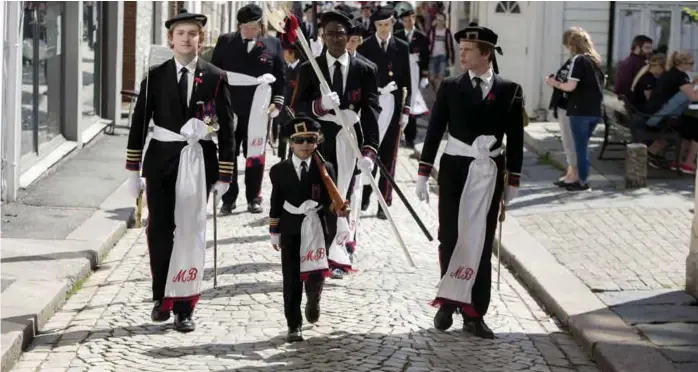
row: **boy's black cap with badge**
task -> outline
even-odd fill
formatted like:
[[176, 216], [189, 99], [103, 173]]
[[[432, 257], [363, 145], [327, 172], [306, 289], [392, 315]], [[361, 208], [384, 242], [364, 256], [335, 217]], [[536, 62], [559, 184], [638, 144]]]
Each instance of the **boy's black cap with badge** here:
[[389, 6], [379, 6], [371, 16], [370, 19], [373, 22], [381, 21], [386, 20], [393, 18], [394, 18], [395, 13], [395, 9], [393, 7]]
[[207, 17], [202, 14], [190, 13], [185, 9], [181, 9], [178, 14], [174, 17], [170, 19], [165, 22], [165, 27], [170, 31], [177, 23], [194, 23], [198, 24], [202, 27], [206, 26], [207, 21]]
[[316, 121], [311, 118], [307, 117], [300, 116], [291, 119], [282, 125], [281, 130], [281, 136], [288, 138], [293, 138], [298, 136], [313, 135], [321, 136], [321, 125]]
[[[456, 42], [467, 41], [485, 44], [491, 46], [499, 55], [503, 55], [501, 47], [497, 46], [498, 36], [495, 32], [488, 28], [481, 26], [474, 22], [471, 22], [468, 27], [455, 33], [454, 38]], [[492, 63], [494, 72], [498, 74], [498, 67], [495, 54], [493, 56]]]
[[334, 21], [339, 23], [345, 26], [347, 32], [351, 32], [352, 26], [353, 28], [353, 23], [351, 19], [344, 13], [337, 11], [329, 11], [322, 14], [322, 17], [320, 23], [320, 27], [325, 27], [329, 23]]

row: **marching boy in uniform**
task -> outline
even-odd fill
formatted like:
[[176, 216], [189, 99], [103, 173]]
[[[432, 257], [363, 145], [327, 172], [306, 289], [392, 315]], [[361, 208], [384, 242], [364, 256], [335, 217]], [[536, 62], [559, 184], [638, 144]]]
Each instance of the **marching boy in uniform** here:
[[[143, 186], [140, 176], [141, 157], [151, 117], [155, 125], [151, 140], [143, 162], [143, 175], [147, 189], [147, 202], [149, 213], [147, 228], [147, 240], [149, 252], [154, 306], [150, 315], [153, 321], [162, 322], [169, 319], [171, 310], [175, 315], [175, 329], [181, 333], [195, 330], [192, 314], [200, 295], [205, 259], [206, 206], [208, 194], [213, 187], [219, 196], [226, 192], [231, 181], [234, 140], [233, 129], [234, 123], [225, 72], [198, 57], [197, 52], [202, 44], [206, 15], [188, 13], [183, 9], [178, 15], [165, 23], [174, 57], [160, 65], [151, 69], [141, 85], [128, 138], [126, 169], [130, 170], [129, 191], [137, 198]], [[211, 138], [210, 131], [215, 131], [218, 126], [218, 149]]]
[[328, 213], [335, 213], [339, 216], [347, 216], [343, 211], [335, 211], [327, 185], [333, 182], [334, 172], [332, 165], [321, 158], [315, 151], [321, 139], [320, 123], [306, 117], [296, 117], [281, 127], [281, 135], [289, 139], [293, 154], [289, 158], [274, 165], [269, 172], [272, 185], [270, 212], [270, 232], [272, 245], [277, 251], [281, 250], [284, 308], [288, 329], [287, 342], [303, 341], [301, 329], [302, 317], [300, 307], [304, 282], [307, 298], [304, 316], [311, 325], [319, 320], [320, 312], [319, 302], [324, 280], [330, 273], [326, 251], [329, 238], [326, 219]]

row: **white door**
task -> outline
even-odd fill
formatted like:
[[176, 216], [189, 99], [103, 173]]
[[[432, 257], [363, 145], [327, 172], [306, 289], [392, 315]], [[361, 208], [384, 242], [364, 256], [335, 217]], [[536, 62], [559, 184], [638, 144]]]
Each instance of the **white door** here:
[[523, 85], [525, 84], [527, 61], [528, 34], [527, 19], [528, 2], [510, 1], [489, 1], [481, 3], [479, 25], [492, 29], [498, 36], [498, 45], [502, 48], [503, 56], [496, 54], [500, 76]]

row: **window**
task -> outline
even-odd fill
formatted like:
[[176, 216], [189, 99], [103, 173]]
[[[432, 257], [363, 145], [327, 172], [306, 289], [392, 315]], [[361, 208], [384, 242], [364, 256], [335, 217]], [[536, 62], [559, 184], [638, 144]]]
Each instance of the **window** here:
[[[681, 32], [680, 49], [691, 52], [693, 56], [694, 60], [698, 60], [698, 19], [684, 10], [683, 9], [681, 17]], [[694, 65], [694, 72], [698, 66]]]
[[82, 53], [82, 72], [83, 76], [82, 87], [82, 118], [88, 120], [96, 120], [97, 116], [100, 112], [101, 94], [101, 86], [100, 82], [101, 72], [101, 24], [102, 19], [101, 14], [102, 6], [101, 2], [93, 1], [83, 1], [83, 26], [81, 43]]
[[500, 1], [497, 5], [495, 11], [497, 13], [508, 13], [517, 14], [521, 13], [520, 8], [518, 2], [514, 1]]
[[617, 27], [616, 29], [618, 44], [616, 48], [615, 60], [619, 61], [626, 57], [630, 53], [632, 41], [635, 36], [642, 33], [642, 27], [641, 23], [642, 17], [642, 12], [639, 10], [623, 10], [619, 12]]
[[669, 49], [672, 28], [671, 19], [671, 11], [652, 11], [650, 14], [649, 31], [649, 35], [653, 40], [653, 47], [659, 52], [666, 53]]
[[60, 135], [60, 128], [62, 113], [62, 45], [62, 26], [63, 2], [34, 2], [24, 2], [23, 23], [21, 117], [22, 126], [21, 155], [32, 153], [39, 154], [39, 147]]

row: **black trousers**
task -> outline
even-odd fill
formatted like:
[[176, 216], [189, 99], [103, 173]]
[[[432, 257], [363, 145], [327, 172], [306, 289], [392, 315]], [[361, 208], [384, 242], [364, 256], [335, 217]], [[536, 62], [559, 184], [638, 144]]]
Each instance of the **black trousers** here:
[[416, 120], [418, 119], [414, 116], [410, 116], [409, 119], [408, 123], [404, 129], [405, 141], [409, 143], [410, 142], [414, 142], [416, 138], [417, 132], [417, 125]]
[[[175, 210], [175, 189], [177, 173], [172, 174], [159, 178], [152, 177], [146, 179], [147, 195], [147, 203], [149, 214], [146, 231], [152, 281], [152, 301], [163, 301], [170, 260], [173, 249], [173, 242], [175, 226], [174, 214]], [[174, 301], [173, 313], [191, 313], [195, 304], [190, 301]], [[207, 198], [213, 184], [207, 181]]]
[[[439, 217], [439, 257], [441, 276], [446, 274], [458, 237], [458, 213], [461, 194], [467, 178], [469, 165], [472, 159], [444, 154], [441, 159], [438, 181], [439, 187], [438, 211]], [[503, 157], [501, 156], [495, 159], [499, 169], [493, 197], [487, 216], [485, 243], [478, 270], [472, 290], [472, 306], [479, 315], [483, 316], [488, 312], [491, 296], [491, 277], [492, 273], [491, 262], [492, 251], [498, 220], [499, 206], [503, 192]]]
[[285, 160], [287, 156], [290, 156], [290, 153], [288, 143], [288, 138], [280, 137], [280, 128], [282, 124], [281, 116], [279, 116], [273, 120], [272, 131], [273, 138], [278, 144], [278, 149], [277, 155], [281, 160]]
[[[384, 166], [390, 171], [390, 175], [394, 178], [396, 164], [400, 138], [400, 127], [397, 120], [393, 120], [386, 132], [382, 142], [379, 147], [378, 152], [378, 157]], [[392, 194], [393, 188], [381, 171], [381, 176], [378, 183], [379, 189], [389, 207], [392, 203]], [[363, 187], [363, 194], [362, 203], [366, 204], [370, 198], [372, 191], [370, 184]], [[376, 166], [372, 173], [374, 177], [377, 173], [378, 167]]]
[[282, 266], [283, 284], [284, 313], [287, 321], [288, 328], [294, 328], [302, 326], [303, 320], [301, 308], [302, 294], [304, 285], [307, 297], [320, 294], [324, 283], [324, 276], [317, 274], [311, 274], [308, 280], [304, 284], [300, 279], [300, 245], [301, 239], [300, 235], [281, 234], [280, 241]]
[[[261, 192], [264, 169], [264, 163], [246, 163], [245, 176], [246, 197], [247, 203], [251, 203], [255, 201], [261, 202]], [[240, 152], [240, 147], [242, 146], [243, 157], [247, 158], [247, 128], [249, 117], [249, 111], [248, 113], [238, 114], [238, 124], [235, 133], [235, 149], [236, 159]], [[224, 204], [235, 204], [239, 193], [239, 189], [237, 177], [238, 168], [237, 161], [233, 161], [233, 166], [232, 181], [229, 189], [221, 198]], [[267, 123], [253, 123], [253, 125], [267, 125]]]

